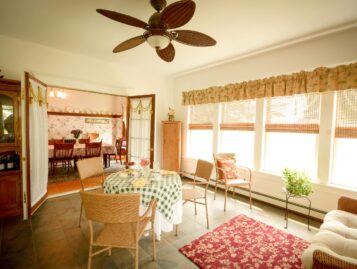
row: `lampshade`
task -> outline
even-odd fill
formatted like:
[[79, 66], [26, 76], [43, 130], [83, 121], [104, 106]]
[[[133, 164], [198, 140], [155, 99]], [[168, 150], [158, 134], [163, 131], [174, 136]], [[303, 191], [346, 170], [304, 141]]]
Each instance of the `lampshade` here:
[[154, 48], [163, 49], [167, 47], [170, 43], [170, 39], [167, 36], [163, 35], [152, 35], [148, 37], [147, 37], [146, 41], [148, 42], [150, 46]]

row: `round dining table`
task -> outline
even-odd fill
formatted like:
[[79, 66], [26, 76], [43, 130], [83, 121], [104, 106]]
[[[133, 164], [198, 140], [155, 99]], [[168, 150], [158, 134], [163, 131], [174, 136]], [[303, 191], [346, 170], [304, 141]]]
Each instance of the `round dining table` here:
[[[155, 198], [157, 202], [155, 217], [154, 230], [156, 235], [156, 239], [160, 241], [162, 232], [169, 232], [173, 230], [173, 226], [182, 222], [182, 185], [180, 176], [175, 172], [167, 171], [163, 170], [155, 172], [151, 170], [149, 175], [144, 178], [141, 174], [140, 170], [126, 170], [117, 172], [110, 175], [106, 178], [103, 187], [105, 193], [119, 194], [130, 193], [139, 193], [141, 198], [140, 201], [140, 214], [144, 214], [151, 200]], [[139, 182], [140, 184], [135, 184]]]

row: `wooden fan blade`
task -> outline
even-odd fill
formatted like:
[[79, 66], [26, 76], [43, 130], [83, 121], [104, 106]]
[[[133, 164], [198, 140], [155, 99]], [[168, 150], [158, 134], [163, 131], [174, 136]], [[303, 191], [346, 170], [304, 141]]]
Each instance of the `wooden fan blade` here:
[[172, 44], [170, 43], [166, 48], [161, 50], [157, 49], [156, 50], [157, 53], [160, 58], [167, 62], [172, 62], [175, 56], [175, 50]]
[[125, 41], [121, 43], [113, 49], [113, 52], [116, 53], [124, 51], [135, 47], [145, 42], [145, 38], [142, 36], [139, 36], [132, 38]]
[[193, 15], [194, 14], [196, 5], [195, 4], [192, 0], [182, 0], [173, 3], [168, 6], [162, 11], [160, 24], [168, 29], [171, 29], [180, 27], [184, 25], [188, 22], [189, 22]]
[[101, 9], [97, 9], [96, 11], [106, 17], [111, 19], [128, 25], [145, 29], [148, 27], [148, 24], [145, 22], [136, 18], [132, 17], [128, 15], [123, 14], [113, 11]]
[[173, 32], [177, 33], [177, 37], [174, 39], [177, 41], [184, 44], [192, 46], [200, 46], [198, 47], [205, 46], [212, 46], [216, 45], [216, 41], [214, 39], [207, 35], [196, 31], [186, 30], [176, 30]]

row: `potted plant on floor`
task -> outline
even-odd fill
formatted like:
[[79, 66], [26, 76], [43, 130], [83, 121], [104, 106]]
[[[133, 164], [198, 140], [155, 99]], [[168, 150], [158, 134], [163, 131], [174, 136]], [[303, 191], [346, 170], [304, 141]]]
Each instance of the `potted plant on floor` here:
[[296, 196], [307, 196], [313, 192], [313, 188], [311, 180], [307, 172], [294, 169], [285, 168], [282, 172], [286, 190], [287, 192]]

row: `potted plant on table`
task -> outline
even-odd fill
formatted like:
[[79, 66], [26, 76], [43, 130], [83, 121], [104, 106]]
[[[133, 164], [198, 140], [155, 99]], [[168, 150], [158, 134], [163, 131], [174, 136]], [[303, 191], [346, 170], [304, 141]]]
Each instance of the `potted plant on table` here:
[[140, 165], [142, 169], [142, 173], [145, 178], [147, 178], [149, 176], [150, 172], [150, 160], [148, 159], [141, 159], [140, 164]]
[[311, 180], [309, 176], [305, 171], [301, 171], [294, 169], [285, 168], [282, 172], [283, 176], [283, 179], [285, 183], [286, 190], [287, 192], [296, 196], [307, 196], [312, 193], [313, 193], [313, 188]]
[[76, 139], [76, 143], [78, 144], [78, 139], [82, 133], [82, 130], [78, 129], [75, 129], [71, 131], [71, 135], [72, 133], [75, 139]]

